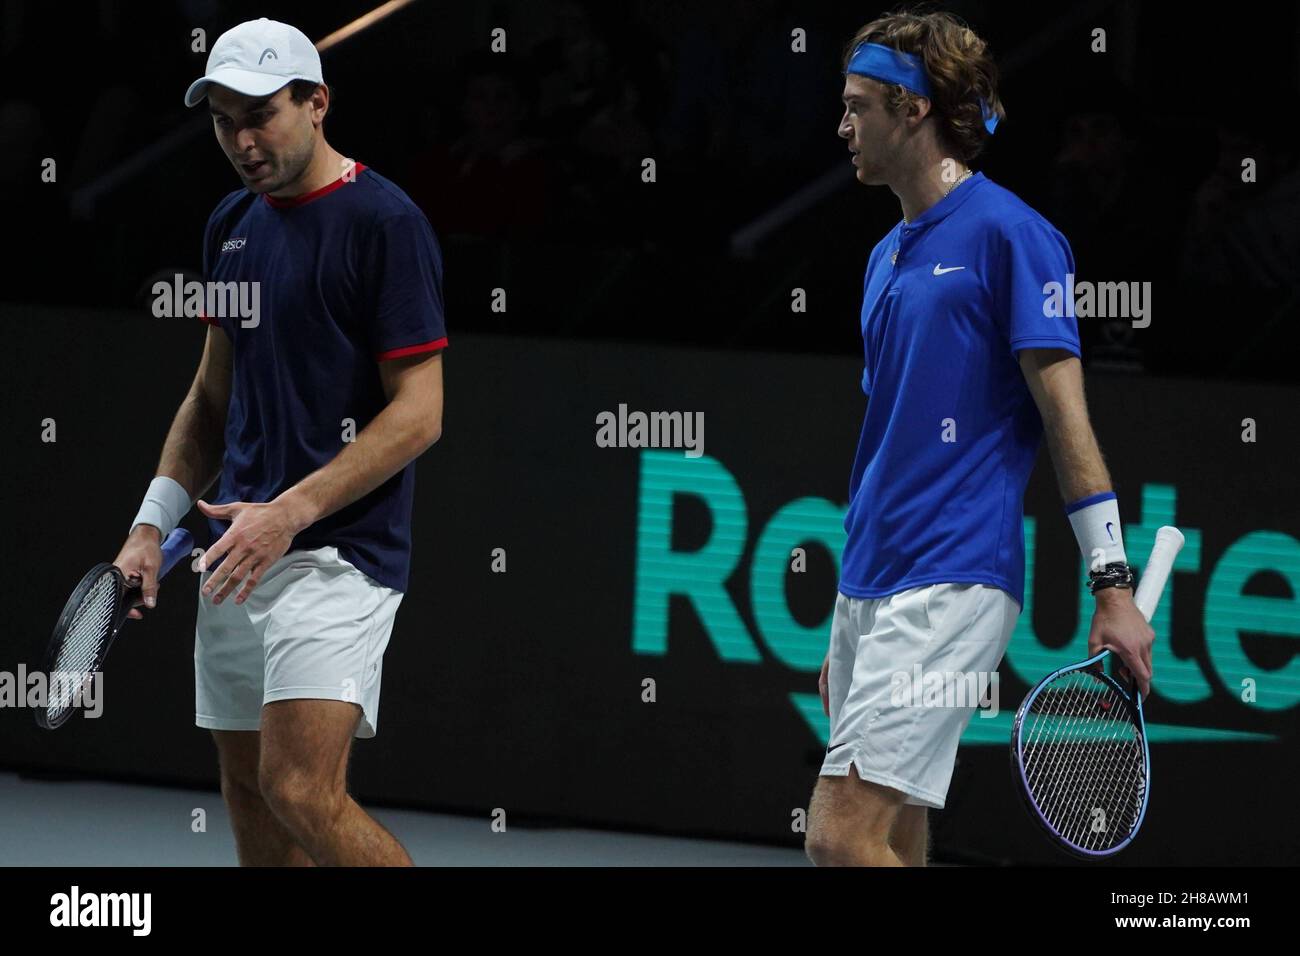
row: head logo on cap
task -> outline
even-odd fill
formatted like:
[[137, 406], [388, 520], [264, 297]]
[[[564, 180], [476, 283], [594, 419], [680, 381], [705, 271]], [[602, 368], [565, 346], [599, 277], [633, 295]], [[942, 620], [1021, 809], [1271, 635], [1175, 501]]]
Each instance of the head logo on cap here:
[[216, 84], [247, 96], [267, 97], [294, 80], [306, 80], [317, 84], [324, 83], [318, 51], [306, 35], [291, 25], [263, 18], [242, 23], [223, 33], [213, 45], [209, 54], [204, 75], [191, 84], [185, 95], [186, 106], [195, 106], [206, 96], [210, 85]]

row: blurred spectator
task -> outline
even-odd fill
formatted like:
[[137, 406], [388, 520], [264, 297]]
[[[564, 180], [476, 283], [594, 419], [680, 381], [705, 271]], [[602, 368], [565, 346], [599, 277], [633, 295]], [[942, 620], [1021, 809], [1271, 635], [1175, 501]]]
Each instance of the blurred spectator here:
[[1054, 161], [1048, 218], [1067, 236], [1075, 252], [1076, 264], [1095, 278], [1116, 281], [1151, 279], [1153, 272], [1166, 272], [1177, 259], [1168, 240], [1169, 216], [1178, 219], [1179, 200], [1159, 180], [1160, 159], [1149, 151], [1150, 145], [1138, 139], [1137, 104], [1133, 93], [1115, 80], [1096, 80], [1060, 96], [1071, 108], [1063, 119], [1061, 144]]
[[[1234, 285], [1273, 291], [1296, 288], [1300, 281], [1300, 166], [1289, 128], [1282, 137], [1277, 115], [1255, 116], [1253, 121], [1221, 111], [1216, 134], [1218, 146], [1217, 164], [1196, 189], [1183, 252], [1183, 273], [1190, 280], [1216, 286]], [[1255, 182], [1244, 182], [1243, 161], [1249, 158], [1255, 161]]]
[[437, 144], [415, 158], [407, 190], [440, 234], [487, 236], [531, 233], [544, 227], [549, 201], [549, 176], [543, 143], [524, 131], [528, 111], [523, 84], [508, 59], [484, 52], [469, 59], [458, 74], [465, 83], [459, 109], [465, 131], [451, 144]]
[[[1212, 111], [1216, 118], [1217, 161], [1195, 190], [1182, 251], [1182, 273], [1188, 301], [1197, 314], [1227, 319], [1223, 335], [1202, 337], [1213, 343], [1213, 353], [1200, 363], [1205, 371], [1295, 381], [1300, 376], [1293, 358], [1300, 347], [1300, 173], [1292, 131], [1277, 119], [1271, 99], [1256, 106], [1234, 103]], [[1243, 181], [1243, 160], [1255, 161], [1255, 182]], [[1276, 100], [1287, 101], [1293, 95], [1279, 89]]]
[[[1180, 202], [1167, 179], [1160, 179], [1161, 163], [1153, 149], [1164, 145], [1143, 143], [1138, 136], [1139, 103], [1131, 90], [1113, 78], [1101, 77], [1078, 83], [1060, 97], [1072, 107], [1063, 120], [1061, 144], [1053, 162], [1047, 217], [1068, 238], [1074, 254], [1077, 278], [1100, 282], [1151, 282], [1153, 304], [1170, 308], [1170, 298], [1155, 293], [1166, 291], [1176, 265], [1176, 244], [1169, 240], [1181, 221]], [[1133, 329], [1131, 316], [1080, 318], [1080, 338], [1086, 357], [1113, 367], [1139, 368], [1144, 359], [1138, 347], [1150, 340]]]
[[636, 41], [641, 33], [634, 24], [623, 22], [610, 38], [594, 23], [586, 7], [572, 0], [561, 0], [555, 7], [555, 35], [538, 43], [532, 52], [539, 98], [538, 128], [552, 146], [565, 188], [565, 218], [558, 225], [571, 236], [594, 228], [606, 239], [628, 238], [621, 226], [630, 216], [645, 223], [647, 195], [640, 180], [641, 162], [655, 153], [650, 128], [642, 114], [646, 101], [641, 83], [658, 83], [656, 58], [647, 55], [648, 44]]
[[[692, 169], [692, 177], [703, 180], [714, 211], [709, 223], [723, 235], [822, 173], [843, 147], [834, 134], [841, 88], [837, 45], [810, 14], [795, 15], [793, 6], [781, 0], [727, 0], [701, 7], [692, 26], [684, 30], [675, 47], [671, 105], [666, 118], [665, 138], [675, 161]], [[792, 52], [792, 31], [797, 25], [806, 31], [808, 53]]]

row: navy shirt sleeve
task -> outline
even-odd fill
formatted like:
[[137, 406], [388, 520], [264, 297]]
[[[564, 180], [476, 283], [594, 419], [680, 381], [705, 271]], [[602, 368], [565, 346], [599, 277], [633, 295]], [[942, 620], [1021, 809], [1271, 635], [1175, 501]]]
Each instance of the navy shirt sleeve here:
[[367, 319], [367, 333], [371, 349], [377, 359], [384, 360], [437, 350], [447, 345], [444, 319], [441, 252], [431, 227], [423, 214], [412, 210], [376, 222], [364, 259], [370, 313]]
[[1002, 306], [1006, 317], [1010, 347], [1013, 355], [1026, 348], [1057, 348], [1067, 350], [1077, 356], [1081, 355], [1077, 322], [1073, 314], [1047, 315], [1045, 306], [1049, 296], [1044, 287], [1051, 282], [1065, 288], [1068, 274], [1074, 274], [1074, 261], [1067, 240], [1044, 220], [1030, 220], [1018, 224], [1007, 231], [1003, 251], [1004, 261]]

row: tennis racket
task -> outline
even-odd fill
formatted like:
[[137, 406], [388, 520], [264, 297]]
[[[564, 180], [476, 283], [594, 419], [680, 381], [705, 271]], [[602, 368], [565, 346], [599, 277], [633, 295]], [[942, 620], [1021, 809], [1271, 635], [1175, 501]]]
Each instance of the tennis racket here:
[[[92, 568], [77, 585], [65, 605], [52, 634], [43, 662], [47, 685], [46, 707], [35, 710], [36, 724], [46, 729], [56, 729], [72, 716], [102, 667], [111, 646], [140, 595], [139, 583], [125, 577], [119, 568], [109, 563], [101, 563]], [[193, 537], [188, 531], [179, 528], [172, 531], [161, 544], [163, 561], [158, 574], [159, 581], [192, 551]]]
[[[1133, 840], [1142, 824], [1149, 799], [1151, 766], [1140, 693], [1131, 675], [1126, 687], [1105, 673], [1105, 662], [1112, 652], [1105, 650], [1093, 657], [1051, 673], [1030, 692], [1015, 714], [1010, 748], [1013, 778], [1029, 812], [1057, 846], [1078, 857], [1097, 860], [1118, 853]], [[1134, 596], [1136, 605], [1148, 622], [1152, 618], [1185, 537], [1175, 527], [1161, 527]]]

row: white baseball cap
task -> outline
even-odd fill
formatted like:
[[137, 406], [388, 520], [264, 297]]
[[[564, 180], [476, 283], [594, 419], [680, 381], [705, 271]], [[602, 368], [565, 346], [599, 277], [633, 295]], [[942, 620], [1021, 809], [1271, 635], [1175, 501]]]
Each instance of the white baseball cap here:
[[291, 81], [301, 79], [323, 84], [319, 53], [307, 36], [293, 26], [264, 18], [239, 24], [221, 35], [210, 50], [204, 76], [194, 81], [185, 94], [185, 105], [192, 108], [205, 98], [208, 86], [214, 83], [245, 95], [258, 97], [271, 95]]

